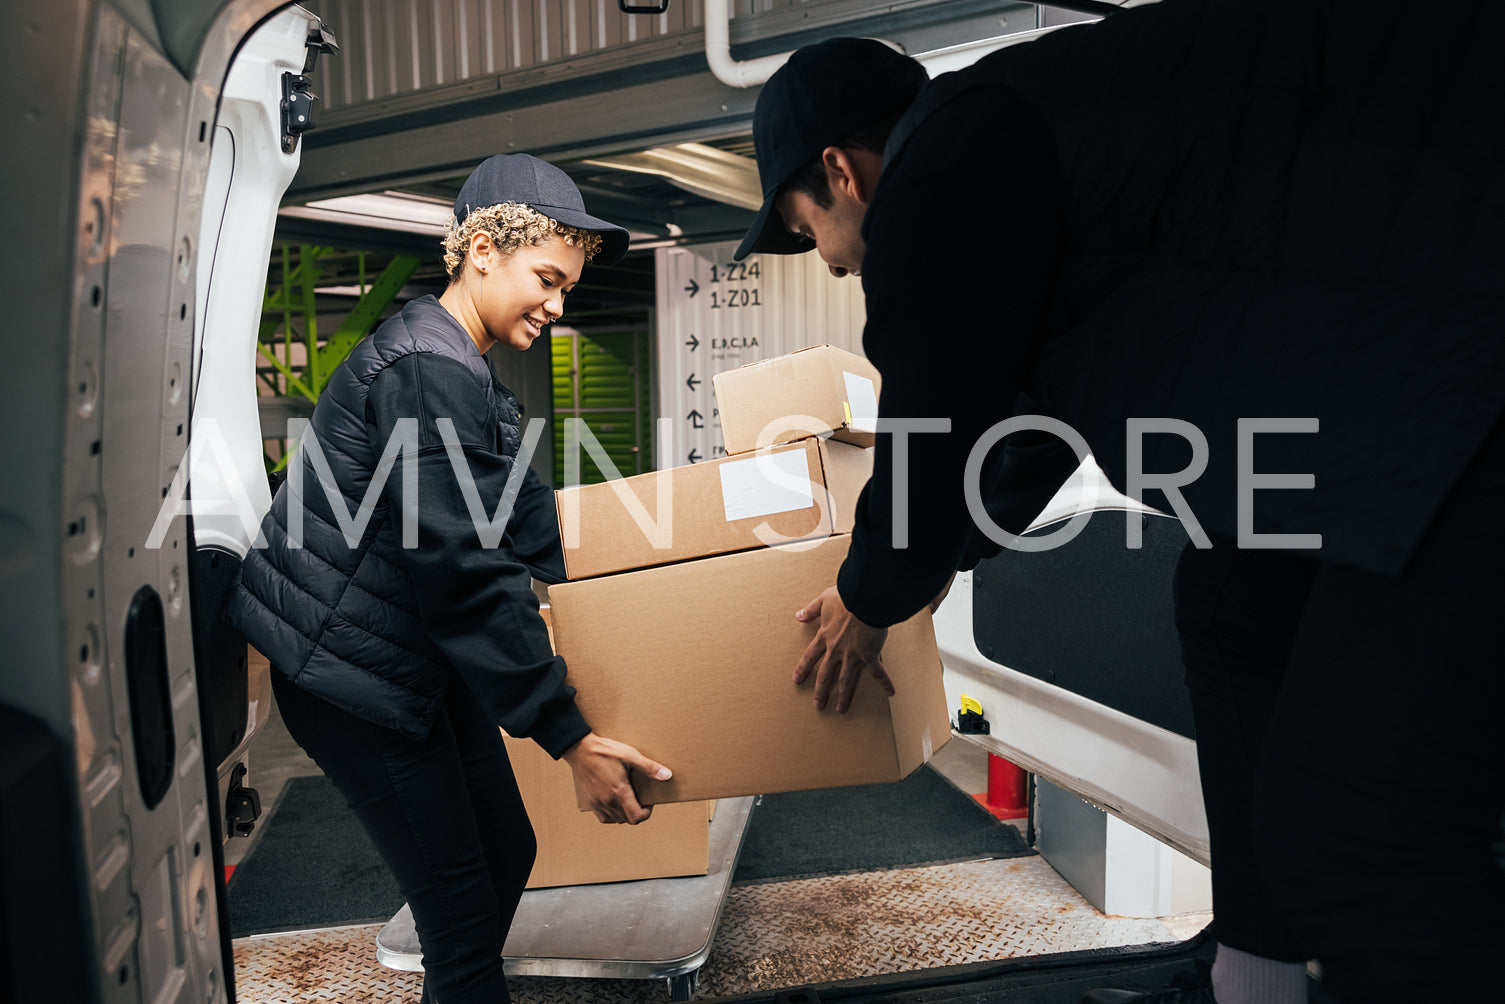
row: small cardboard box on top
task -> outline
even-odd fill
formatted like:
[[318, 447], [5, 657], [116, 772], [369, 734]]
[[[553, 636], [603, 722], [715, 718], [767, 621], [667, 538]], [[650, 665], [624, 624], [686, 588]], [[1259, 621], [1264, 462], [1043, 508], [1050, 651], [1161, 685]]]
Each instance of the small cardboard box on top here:
[[[605, 824], [578, 807], [571, 768], [563, 762], [554, 760], [531, 740], [517, 739], [503, 733], [504, 743], [538, 843], [538, 854], [526, 887], [534, 888], [707, 874], [709, 862], [709, 821], [715, 809], [715, 802], [698, 802], [657, 807], [649, 820], [636, 826]], [[540, 613], [552, 631], [550, 607], [542, 607]]]
[[711, 461], [555, 492], [567, 578], [574, 579], [852, 531], [857, 498], [872, 472], [871, 450], [834, 440], [810, 439]]
[[795, 441], [808, 436], [827, 436], [865, 448], [874, 444], [881, 379], [875, 367], [862, 356], [828, 345], [819, 345], [715, 374], [713, 382], [724, 447], [729, 455], [741, 454], [762, 446]]
[[771, 547], [552, 586], [550, 596], [556, 639], [583, 714], [598, 732], [634, 746], [675, 773], [666, 783], [635, 777], [640, 800], [650, 804], [901, 780], [920, 766], [951, 737], [934, 631], [927, 610], [890, 630], [882, 657], [897, 694], [890, 700], [870, 677], [863, 680], [847, 714], [813, 708], [813, 675], [798, 687], [790, 681], [793, 668], [814, 634], [816, 625], [796, 622], [794, 612], [833, 582], [852, 538], [840, 534], [817, 541]]

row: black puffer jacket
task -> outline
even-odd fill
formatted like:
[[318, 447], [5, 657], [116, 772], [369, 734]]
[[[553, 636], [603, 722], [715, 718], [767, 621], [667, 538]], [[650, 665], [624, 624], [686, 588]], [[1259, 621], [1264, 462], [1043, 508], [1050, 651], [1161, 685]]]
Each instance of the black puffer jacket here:
[[[1003, 50], [930, 84], [895, 130], [865, 224], [866, 351], [885, 376], [881, 415], [953, 417], [953, 435], [929, 437], [909, 466], [910, 549], [890, 547], [892, 463], [881, 442], [840, 586], [850, 609], [874, 624], [902, 620], [931, 598], [964, 557], [969, 532], [961, 473], [972, 442], [1011, 412], [1021, 390], [1081, 433], [1116, 485], [1127, 488], [1127, 419], [1175, 418], [1205, 433], [1207, 470], [1180, 490], [1202, 527], [1215, 534], [1322, 535], [1316, 559], [1394, 575], [1411, 559], [1438, 509], [1505, 406], [1505, 86], [1494, 50], [1505, 33], [1505, 8], [1485, 0], [1457, 0], [1428, 7], [1425, 18], [1397, 0], [1164, 0]], [[1315, 487], [1239, 489], [1240, 419], [1315, 419], [1319, 432], [1261, 432], [1243, 444], [1253, 473], [1314, 475]], [[1193, 461], [1181, 435], [1146, 435], [1143, 471], [1174, 474]], [[1167, 509], [1171, 501], [1151, 491], [1145, 501]], [[944, 322], [944, 343], [924, 333]]]
[[[360, 717], [418, 739], [427, 734], [447, 686], [462, 678], [501, 725], [514, 735], [533, 737], [556, 758], [588, 731], [564, 682], [565, 664], [552, 654], [530, 580], [562, 581], [563, 569], [552, 492], [529, 471], [521, 479], [506, 530], [493, 522], [513, 471], [521, 437], [518, 401], [497, 382], [469, 336], [434, 297], [411, 301], [356, 348], [331, 378], [311, 421], [315, 445], [306, 438], [292, 462], [299, 467], [279, 491], [262, 525], [266, 545], [248, 553], [226, 615], [275, 666], [299, 686]], [[336, 511], [330, 497], [335, 486], [344, 512]], [[362, 524], [362, 500], [372, 507]], [[374, 479], [384, 483], [368, 497]]]

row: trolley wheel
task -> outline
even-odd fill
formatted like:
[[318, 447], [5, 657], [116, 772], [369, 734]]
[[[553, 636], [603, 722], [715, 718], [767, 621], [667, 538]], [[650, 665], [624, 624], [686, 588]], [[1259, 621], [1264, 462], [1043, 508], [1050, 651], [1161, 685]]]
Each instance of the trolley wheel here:
[[671, 1002], [687, 1002], [692, 1000], [697, 989], [698, 983], [698, 970], [693, 970], [688, 973], [666, 979], [670, 995]]

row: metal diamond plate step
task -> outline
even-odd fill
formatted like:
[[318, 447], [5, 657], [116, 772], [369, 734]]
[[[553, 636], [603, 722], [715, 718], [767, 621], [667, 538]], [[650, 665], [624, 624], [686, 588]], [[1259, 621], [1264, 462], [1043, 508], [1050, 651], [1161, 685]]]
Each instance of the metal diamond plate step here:
[[[699, 972], [698, 999], [818, 982], [1003, 958], [1182, 939], [1207, 922], [1207, 915], [1165, 921], [1102, 916], [1037, 856], [733, 887], [707, 962]], [[377, 963], [375, 939], [380, 924], [315, 932], [256, 936], [235, 941], [237, 998], [258, 1004], [300, 1004], [317, 1001], [366, 1002], [418, 1001], [422, 976], [390, 970]], [[516, 1004], [660, 1004], [669, 998], [663, 981], [512, 977], [508, 984]]]

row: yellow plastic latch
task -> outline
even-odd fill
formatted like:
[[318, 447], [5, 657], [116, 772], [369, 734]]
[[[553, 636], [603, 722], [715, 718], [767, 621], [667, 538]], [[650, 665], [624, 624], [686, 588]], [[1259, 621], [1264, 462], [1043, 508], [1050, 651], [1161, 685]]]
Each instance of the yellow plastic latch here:
[[965, 693], [960, 695], [960, 710], [963, 712], [969, 712], [979, 715], [983, 713], [981, 705], [975, 700]]
[[843, 407], [846, 427], [851, 427], [853, 422], [852, 410], [849, 402], [843, 400]]

